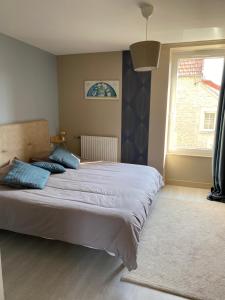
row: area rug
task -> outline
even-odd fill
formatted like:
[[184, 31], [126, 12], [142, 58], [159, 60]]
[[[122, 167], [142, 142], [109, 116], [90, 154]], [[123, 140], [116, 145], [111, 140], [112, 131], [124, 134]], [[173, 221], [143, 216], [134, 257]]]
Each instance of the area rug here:
[[126, 271], [122, 278], [123, 281], [130, 282], [187, 298], [197, 300], [225, 300], [225, 204], [213, 202], [205, 200], [199, 201], [194, 199], [186, 200], [182, 200], [163, 198], [159, 198], [151, 215], [146, 224], [139, 247], [138, 258], [138, 268], [131, 272]]

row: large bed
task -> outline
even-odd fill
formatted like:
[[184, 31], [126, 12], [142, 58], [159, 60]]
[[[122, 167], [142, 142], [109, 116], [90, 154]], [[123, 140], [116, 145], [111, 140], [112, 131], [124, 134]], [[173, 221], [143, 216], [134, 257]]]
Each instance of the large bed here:
[[20, 233], [58, 240], [104, 250], [111, 254], [121, 258], [125, 266], [130, 270], [135, 269], [137, 265], [136, 259], [139, 239], [141, 231], [150, 212], [156, 194], [163, 185], [162, 177], [156, 169], [146, 166], [117, 163], [101, 162], [93, 162], [89, 163], [82, 163], [78, 170], [67, 169], [66, 173], [51, 175], [44, 190], [26, 189], [14, 189], [0, 184], [0, 228]]

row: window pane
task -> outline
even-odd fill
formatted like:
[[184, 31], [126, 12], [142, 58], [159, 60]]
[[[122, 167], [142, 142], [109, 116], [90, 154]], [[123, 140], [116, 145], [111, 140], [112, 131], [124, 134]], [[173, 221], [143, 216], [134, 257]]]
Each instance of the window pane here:
[[205, 58], [197, 57], [195, 58], [182, 58], [178, 59], [176, 74], [176, 78], [172, 78], [172, 89], [173, 93], [171, 101], [171, 105], [169, 131], [169, 151], [183, 150], [187, 149], [206, 150], [211, 150], [213, 146], [215, 125], [216, 113], [221, 85], [224, 62], [224, 58], [216, 57], [209, 57]]
[[204, 129], [207, 130], [214, 130], [215, 118], [215, 113], [205, 113], [204, 118]]

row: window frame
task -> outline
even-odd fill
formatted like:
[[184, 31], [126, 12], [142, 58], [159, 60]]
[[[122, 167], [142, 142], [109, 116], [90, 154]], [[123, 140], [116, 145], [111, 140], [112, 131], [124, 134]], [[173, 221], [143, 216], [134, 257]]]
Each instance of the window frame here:
[[[210, 111], [210, 108], [205, 108], [201, 110], [200, 121], [200, 132], [203, 133], [211, 133], [215, 131], [216, 123], [216, 110], [211, 109]], [[205, 125], [205, 114], [208, 114], [206, 113], [210, 114], [214, 114], [214, 120], [213, 129], [206, 129], [204, 125]]]
[[[173, 117], [173, 113], [176, 94], [177, 80], [177, 73], [178, 61], [179, 59], [198, 58], [206, 58], [219, 57], [223, 58], [225, 63], [225, 50], [224, 46], [218, 49], [213, 48], [205, 49], [198, 49], [200, 48], [190, 50], [178, 48], [179, 49], [173, 48], [170, 52], [170, 70], [169, 79], [168, 102], [167, 126], [167, 136], [166, 151], [167, 155], [171, 154], [176, 155], [196, 156], [205, 157], [212, 157], [213, 149], [210, 150], [206, 149], [199, 149], [194, 148], [186, 149], [187, 148], [181, 149], [182, 148], [176, 149], [169, 149], [169, 144], [170, 140], [169, 133], [170, 133], [171, 119]], [[206, 133], [210, 131], [204, 131]], [[215, 122], [216, 124], [216, 117]]]

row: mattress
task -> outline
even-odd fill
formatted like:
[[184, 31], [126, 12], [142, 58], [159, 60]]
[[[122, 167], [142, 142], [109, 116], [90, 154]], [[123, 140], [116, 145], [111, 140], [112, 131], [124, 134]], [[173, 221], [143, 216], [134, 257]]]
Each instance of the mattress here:
[[162, 176], [153, 167], [118, 163], [98, 162], [100, 163], [82, 163], [80, 169], [76, 170], [67, 169], [65, 173], [50, 176], [46, 186], [43, 190], [27, 189], [16, 189], [0, 185], [0, 228], [20, 233], [68, 242], [106, 251], [120, 257], [127, 268], [131, 270], [137, 268], [137, 250], [141, 231], [148, 215], [155, 196], [163, 184]]

